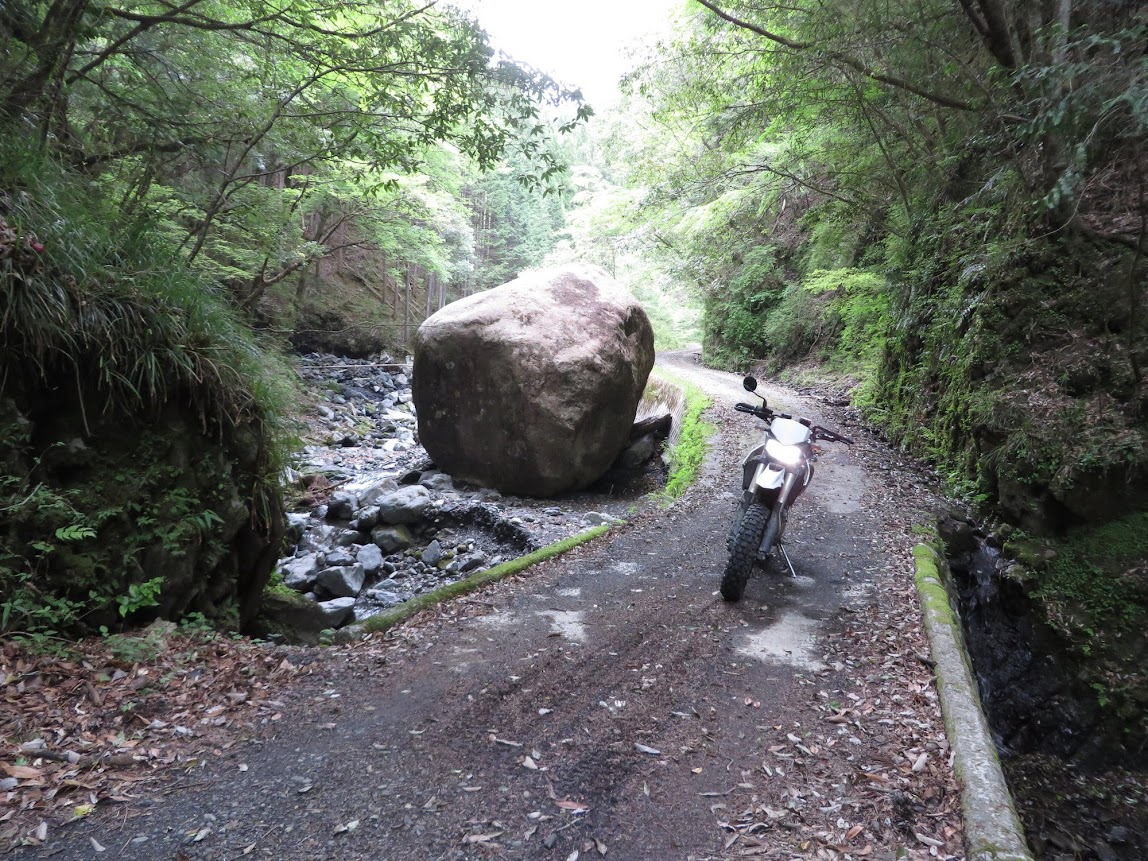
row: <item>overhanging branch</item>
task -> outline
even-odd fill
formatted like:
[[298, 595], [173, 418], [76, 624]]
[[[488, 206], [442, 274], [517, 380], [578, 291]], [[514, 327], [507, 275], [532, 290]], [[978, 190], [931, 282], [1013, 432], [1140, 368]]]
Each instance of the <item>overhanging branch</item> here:
[[724, 20], [740, 28], [745, 29], [793, 51], [802, 51], [811, 50], [818, 51], [828, 58], [836, 61], [873, 80], [911, 93], [939, 105], [957, 110], [968, 111], [977, 110], [969, 102], [927, 90], [899, 77], [879, 72], [856, 58], [843, 53], [818, 47], [817, 42], [804, 42], [792, 40], [747, 21], [738, 18], [724, 11], [709, 0], [698, 0], [699, 3]]

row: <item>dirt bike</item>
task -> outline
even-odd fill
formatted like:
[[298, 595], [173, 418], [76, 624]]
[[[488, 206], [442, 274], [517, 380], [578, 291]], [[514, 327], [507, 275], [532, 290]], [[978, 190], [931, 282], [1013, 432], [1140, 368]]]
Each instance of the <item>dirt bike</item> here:
[[[734, 409], [757, 416], [769, 425], [763, 441], [749, 452], [743, 462], [743, 493], [727, 538], [728, 561], [722, 578], [720, 590], [723, 598], [732, 602], [740, 600], [755, 564], [765, 562], [774, 546], [780, 550], [791, 573], [796, 574], [782, 543], [789, 509], [809, 485], [814, 473], [813, 463], [816, 459], [814, 443], [819, 440], [841, 442], [852, 445], [853, 441], [826, 428], [815, 425], [808, 419], [775, 412], [769, 408], [764, 396], [760, 407], [738, 402]], [[756, 392], [757, 382], [753, 376], [745, 376], [742, 386], [750, 392]]]

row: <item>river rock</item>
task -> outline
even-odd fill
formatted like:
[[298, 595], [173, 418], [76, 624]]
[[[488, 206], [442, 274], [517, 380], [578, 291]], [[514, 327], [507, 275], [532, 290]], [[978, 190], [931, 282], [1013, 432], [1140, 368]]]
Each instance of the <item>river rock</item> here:
[[354, 619], [355, 597], [341, 597], [330, 600], [319, 602], [317, 605], [323, 613], [327, 628], [337, 628]]
[[359, 504], [364, 507], [369, 506], [375, 506], [381, 498], [391, 494], [399, 488], [399, 484], [394, 478], [388, 477], [372, 483], [361, 492], [359, 494]]
[[371, 532], [372, 542], [381, 549], [381, 551], [388, 554], [407, 549], [413, 544], [413, 537], [409, 529], [402, 525], [380, 526]]
[[324, 592], [337, 598], [347, 597], [354, 598], [361, 591], [365, 581], [365, 571], [363, 566], [358, 564], [344, 566], [330, 567], [319, 572], [315, 584]]
[[425, 487], [416, 485], [400, 488], [377, 499], [380, 521], [389, 524], [413, 524], [423, 519], [432, 502], [431, 494]]
[[354, 530], [362, 532], [368, 532], [379, 522], [379, 510], [378, 506], [371, 506], [360, 509], [356, 514], [350, 525]]
[[317, 554], [311, 553], [297, 558], [291, 559], [281, 564], [281, 568], [285, 586], [299, 592], [307, 592], [313, 587], [319, 570], [318, 558]]
[[423, 551], [421, 559], [427, 565], [432, 567], [437, 566], [444, 556], [443, 548], [438, 540], [432, 540]]
[[356, 562], [354, 553], [346, 547], [337, 547], [330, 550], [324, 557], [324, 567], [332, 567], [353, 565]]
[[420, 485], [435, 493], [448, 493], [454, 491], [454, 487], [453, 482], [450, 476], [444, 473], [435, 471], [431, 471], [422, 474], [418, 481]]
[[461, 573], [469, 572], [484, 565], [486, 556], [481, 552], [476, 552], [459, 558], [457, 570]]
[[656, 449], [657, 442], [653, 434], [646, 434], [627, 446], [619, 458], [619, 463], [623, 468], [632, 470], [638, 468], [652, 457]]
[[400, 603], [404, 600], [402, 596], [392, 591], [377, 588], [369, 590], [366, 594], [368, 598], [386, 606], [392, 606]]
[[359, 503], [354, 494], [346, 492], [337, 492], [332, 494], [328, 502], [327, 517], [333, 520], [351, 520]]
[[608, 469], [627, 443], [640, 398], [654, 360], [652, 328], [636, 299], [598, 266], [576, 265], [533, 274], [450, 304], [431, 316], [417, 331], [414, 353], [413, 393], [421, 442], [437, 465], [450, 475], [507, 493], [545, 497], [591, 484]]
[[337, 531], [333, 539], [333, 545], [340, 547], [347, 547], [351, 545], [363, 543], [363, 535], [354, 529], [343, 529]]
[[356, 557], [358, 564], [362, 566], [367, 577], [373, 576], [380, 570], [383, 560], [381, 549], [372, 543], [359, 548]]

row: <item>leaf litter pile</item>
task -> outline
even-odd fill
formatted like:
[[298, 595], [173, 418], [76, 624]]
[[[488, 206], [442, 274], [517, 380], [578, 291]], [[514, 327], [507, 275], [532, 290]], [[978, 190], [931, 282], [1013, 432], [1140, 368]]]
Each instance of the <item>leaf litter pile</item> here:
[[219, 756], [260, 725], [278, 720], [283, 703], [275, 697], [296, 671], [287, 649], [228, 639], [204, 632], [178, 631], [168, 623], [158, 623], [138, 634], [89, 639], [48, 654], [13, 641], [0, 644], [0, 803], [0, 847], [43, 844], [54, 830], [80, 820], [98, 807], [139, 799], [142, 786], [171, 776], [177, 770], [191, 774], [214, 756]]

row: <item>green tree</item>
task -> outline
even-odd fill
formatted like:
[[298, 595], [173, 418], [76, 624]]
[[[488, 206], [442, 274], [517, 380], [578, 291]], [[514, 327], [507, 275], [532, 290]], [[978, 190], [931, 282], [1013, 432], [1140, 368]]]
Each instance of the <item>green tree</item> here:
[[[538, 119], [540, 102], [560, 103], [578, 98], [545, 77], [494, 56], [477, 24], [453, 8], [400, 0], [327, 5], [311, 1], [271, 7], [258, 0], [146, 0], [111, 6], [70, 0], [49, 5], [27, 2], [5, 5], [0, 18], [9, 48], [0, 81], [0, 111], [12, 121], [35, 128], [46, 146], [59, 148], [72, 164], [113, 189], [127, 217], [143, 209], [159, 209], [179, 239], [186, 260], [221, 275], [244, 307], [252, 305], [265, 290], [324, 251], [323, 233], [306, 235], [296, 227], [311, 204], [306, 200], [335, 176], [360, 184], [365, 200], [377, 189], [394, 190], [395, 175], [416, 172], [434, 142], [448, 142], [484, 170], [495, 166], [506, 153], [521, 152], [526, 182], [544, 185], [554, 180], [560, 169], [539, 141], [550, 128]], [[579, 105], [574, 122], [589, 113]]]

